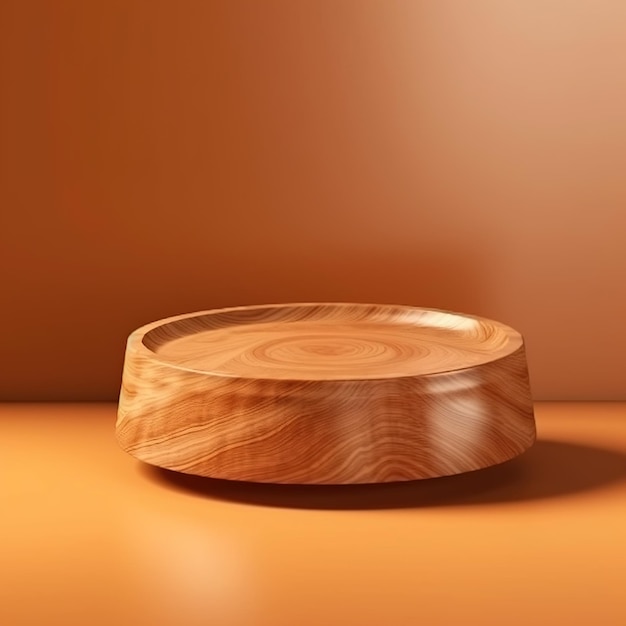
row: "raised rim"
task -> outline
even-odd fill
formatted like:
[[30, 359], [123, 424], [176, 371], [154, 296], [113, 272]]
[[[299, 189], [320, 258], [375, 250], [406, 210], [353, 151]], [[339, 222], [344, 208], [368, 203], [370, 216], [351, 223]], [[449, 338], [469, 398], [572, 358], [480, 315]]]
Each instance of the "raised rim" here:
[[[369, 381], [434, 377], [473, 369], [497, 362], [508, 357], [524, 346], [523, 336], [515, 329], [499, 321], [481, 316], [443, 309], [391, 303], [345, 302], [315, 302], [304, 302], [242, 305], [197, 311], [163, 318], [141, 326], [130, 334], [127, 341], [127, 350], [132, 350], [161, 365], [176, 370], [208, 376], [237, 380], [247, 380], [293, 382], [338, 383], [344, 381]], [[241, 375], [183, 366], [161, 358], [143, 342], [144, 336], [156, 328], [194, 317], [256, 309], [306, 307], [315, 306], [340, 306], [386, 307], [424, 312], [440, 313], [490, 324], [504, 331], [508, 339], [506, 348], [502, 348], [493, 359], [488, 359], [481, 363], [447, 369], [431, 373], [417, 374], [369, 376], [351, 376], [343, 378], [315, 379], [304, 377], [276, 377]]]

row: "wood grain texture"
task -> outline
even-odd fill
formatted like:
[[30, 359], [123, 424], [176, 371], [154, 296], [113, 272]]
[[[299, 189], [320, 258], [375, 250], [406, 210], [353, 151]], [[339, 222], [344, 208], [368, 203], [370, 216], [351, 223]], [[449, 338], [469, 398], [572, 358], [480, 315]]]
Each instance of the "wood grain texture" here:
[[535, 425], [523, 337], [512, 328], [491, 320], [442, 311], [403, 306], [329, 303], [303, 303], [228, 308], [173, 317], [138, 328], [128, 339], [115, 435], [123, 449], [144, 462], [183, 472], [217, 478], [280, 483], [363, 483], [399, 481], [455, 474], [497, 464], [519, 455], [535, 441]]

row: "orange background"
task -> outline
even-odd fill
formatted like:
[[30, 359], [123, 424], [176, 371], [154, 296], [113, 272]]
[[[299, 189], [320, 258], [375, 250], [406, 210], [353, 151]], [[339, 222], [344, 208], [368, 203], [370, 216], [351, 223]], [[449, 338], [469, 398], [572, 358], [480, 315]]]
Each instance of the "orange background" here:
[[168, 315], [214, 307], [268, 302], [330, 300], [404, 303], [463, 311], [502, 320], [524, 333], [535, 399], [625, 400], [626, 287], [626, 4], [620, 0], [451, 1], [165, 1], [147, 0], [5, 1], [0, 4], [1, 123], [0, 240], [3, 332], [0, 400], [114, 400], [118, 393], [126, 337], [136, 326]]

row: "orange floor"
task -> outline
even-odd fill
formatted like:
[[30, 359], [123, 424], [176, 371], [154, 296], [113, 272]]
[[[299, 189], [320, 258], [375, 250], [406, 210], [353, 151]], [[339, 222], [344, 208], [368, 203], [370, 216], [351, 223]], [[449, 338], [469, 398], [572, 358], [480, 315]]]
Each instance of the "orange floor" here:
[[143, 465], [118, 449], [113, 436], [116, 405], [0, 405], [0, 625], [106, 625], [301, 626], [508, 625], [512, 624], [626, 626], [626, 404], [539, 404], [535, 407], [540, 441], [519, 459], [499, 467], [467, 475], [401, 485], [311, 488], [234, 484], [182, 477]]

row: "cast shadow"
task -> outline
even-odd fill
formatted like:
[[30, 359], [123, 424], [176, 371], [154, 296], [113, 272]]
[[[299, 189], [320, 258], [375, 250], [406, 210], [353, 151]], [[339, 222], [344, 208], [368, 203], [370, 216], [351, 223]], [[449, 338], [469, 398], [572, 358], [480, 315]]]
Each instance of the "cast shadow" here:
[[382, 484], [350, 485], [282, 485], [219, 480], [184, 474], [139, 463], [140, 471], [147, 479], [164, 488], [212, 499], [268, 507], [339, 510], [353, 510], [485, 505], [539, 500], [567, 496], [597, 489], [626, 480], [626, 455], [619, 452], [586, 445], [550, 440], [540, 440], [528, 451], [519, 457], [497, 466], [460, 475], [424, 480]]

